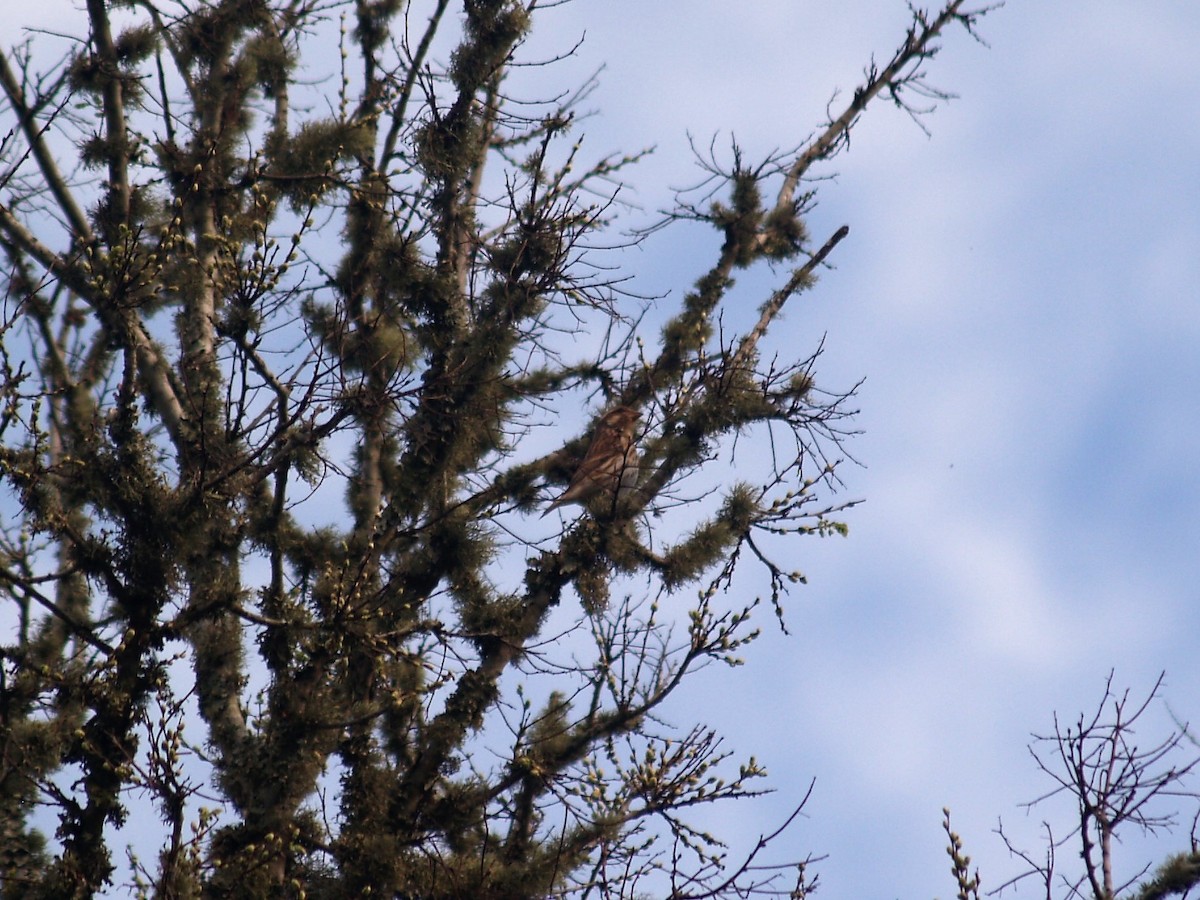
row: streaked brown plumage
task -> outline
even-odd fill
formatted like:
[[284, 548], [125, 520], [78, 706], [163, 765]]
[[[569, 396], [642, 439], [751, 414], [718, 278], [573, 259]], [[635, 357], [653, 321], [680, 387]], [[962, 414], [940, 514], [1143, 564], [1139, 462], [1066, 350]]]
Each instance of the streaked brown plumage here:
[[637, 473], [637, 454], [635, 436], [640, 412], [628, 406], [618, 406], [605, 413], [597, 425], [590, 445], [575, 471], [565, 491], [551, 503], [543, 515], [563, 505], [572, 503], [583, 504], [604, 492], [619, 497], [635, 485]]

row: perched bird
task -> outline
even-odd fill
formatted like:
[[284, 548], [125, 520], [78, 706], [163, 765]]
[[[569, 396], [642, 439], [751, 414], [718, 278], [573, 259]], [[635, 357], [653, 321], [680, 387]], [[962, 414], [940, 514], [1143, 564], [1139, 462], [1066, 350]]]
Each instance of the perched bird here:
[[641, 415], [639, 411], [627, 406], [618, 406], [605, 413], [597, 425], [591, 442], [564, 492], [550, 504], [543, 516], [563, 505], [573, 503], [584, 504], [592, 498], [605, 493], [611, 494], [614, 500], [633, 487], [637, 476], [637, 452], [635, 442], [635, 432]]

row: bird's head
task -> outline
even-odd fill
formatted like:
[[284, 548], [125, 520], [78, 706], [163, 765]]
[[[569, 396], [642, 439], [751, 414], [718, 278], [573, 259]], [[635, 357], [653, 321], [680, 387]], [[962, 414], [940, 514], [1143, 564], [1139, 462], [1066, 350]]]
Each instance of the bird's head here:
[[626, 430], [641, 418], [641, 411], [628, 406], [621, 405], [615, 407], [604, 414], [601, 420], [601, 424], [619, 430]]

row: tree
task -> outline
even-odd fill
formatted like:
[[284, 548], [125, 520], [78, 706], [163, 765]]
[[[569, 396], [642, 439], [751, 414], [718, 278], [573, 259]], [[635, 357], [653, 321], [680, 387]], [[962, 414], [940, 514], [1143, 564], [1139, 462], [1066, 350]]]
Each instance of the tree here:
[[[932, 96], [921, 69], [950, 25], [972, 31], [985, 11], [949, 1], [936, 15], [915, 11], [903, 41], [800, 148], [748, 164], [738, 148], [702, 159], [707, 180], [661, 223], [715, 227], [722, 244], [656, 334], [647, 329], [646, 304], [623, 289], [621, 252], [645, 237], [622, 233], [615, 184], [640, 153], [588, 158], [569, 136], [587, 86], [546, 99], [510, 94], [511, 74], [541, 10], [537, 0], [464, 0], [456, 24], [445, 0], [420, 13], [397, 0], [87, 0], [85, 32], [64, 58], [43, 64], [29, 42], [0, 55], [5, 110], [0, 235], [5, 262], [0, 470], [5, 508], [0, 583], [11, 627], [0, 671], [0, 872], [5, 896], [91, 896], [114, 879], [113, 840], [134, 805], [150, 803], [165, 825], [156, 860], [135, 860], [132, 877], [153, 896], [464, 897], [804, 894], [805, 863], [770, 868], [757, 857], [727, 861], [718, 840], [688, 823], [689, 808], [759, 794], [764, 773], [752, 758], [736, 766], [710, 728], [668, 729], [659, 714], [691, 673], [711, 662], [730, 664], [755, 635], [756, 601], [743, 602], [748, 568], [760, 570], [780, 625], [786, 587], [802, 578], [778, 560], [796, 537], [844, 532], [835, 489], [853, 392], [817, 388], [818, 347], [794, 360], [769, 359], [760, 346], [788, 300], [806, 289], [848, 230], [808, 239], [809, 173], [841, 151], [868, 104], [882, 93], [915, 116]], [[638, 411], [620, 421], [636, 447], [548, 533], [538, 516], [571, 479], [593, 436], [562, 412]], [[722, 316], [735, 271], [768, 265], [787, 271], [741, 333], [725, 333]], [[343, 15], [341, 87], [327, 98], [297, 66], [329, 46]], [[731, 480], [720, 462], [743, 433], [770, 439], [772, 452]]]
[[[1152, 900], [1187, 895], [1200, 881], [1200, 846], [1196, 829], [1200, 820], [1200, 795], [1189, 783], [1200, 762], [1195, 750], [1196, 742], [1186, 725], [1178, 724], [1163, 737], [1138, 740], [1150, 704], [1160, 699], [1164, 676], [1160, 676], [1143, 700], [1132, 698], [1129, 690], [1116, 693], [1111, 672], [1096, 711], [1078, 716], [1074, 724], [1064, 727], [1055, 714], [1053, 735], [1035, 735], [1029, 751], [1038, 769], [1053, 787], [1024, 806], [1038, 809], [1055, 800], [1066, 800], [1066, 813], [1052, 812], [1043, 819], [1044, 844], [1037, 851], [1022, 848], [1000, 824], [996, 831], [1011, 856], [1020, 862], [1020, 871], [989, 893], [1000, 896], [1032, 883], [1038, 897], [1098, 900], [1114, 900], [1119, 897]], [[1168, 855], [1152, 874], [1150, 862], [1129, 870], [1118, 857], [1118, 846], [1136, 834], [1159, 836], [1177, 829], [1181, 805], [1190, 809], [1191, 826], [1188, 850]], [[948, 809], [944, 823], [960, 900], [978, 900], [981, 882], [978, 872], [971, 874], [960, 837], [952, 831]]]

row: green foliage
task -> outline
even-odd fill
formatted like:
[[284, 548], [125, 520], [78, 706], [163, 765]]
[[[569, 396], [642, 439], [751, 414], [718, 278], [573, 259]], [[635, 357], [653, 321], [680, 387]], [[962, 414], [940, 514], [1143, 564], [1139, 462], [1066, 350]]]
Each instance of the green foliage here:
[[[803, 580], [775, 563], [802, 537], [842, 529], [828, 500], [849, 395], [816, 391], [815, 358], [764, 363], [758, 345], [847, 231], [810, 250], [795, 185], [862, 113], [834, 120], [792, 159], [709, 166], [717, 190], [699, 211], [681, 199], [668, 222], [702, 221], [723, 239], [677, 308], [649, 308], [627, 288], [613, 187], [640, 152], [596, 158], [566, 140], [585, 90], [532, 101], [506, 81], [542, 9], [516, 0], [463, 0], [457, 26], [393, 0], [357, 0], [338, 72], [299, 69], [331, 48], [327, 4], [179, 0], [170, 16], [145, 3], [88, 3], [76, 54], [17, 76], [3, 51], [6, 180], [0, 185], [0, 250], [8, 283], [0, 330], [0, 599], [19, 626], [0, 648], [0, 888], [6, 896], [84, 897], [121, 886], [161, 897], [507, 897], [661, 894], [671, 881], [712, 897], [780, 889], [784, 870], [728, 862], [720, 839], [688, 823], [692, 808], [755, 797], [766, 772], [751, 758], [739, 764], [709, 727], [667, 728], [672, 700], [704, 664], [736, 665], [757, 634], [758, 601], [741, 595], [767, 589], [782, 624], [787, 587]], [[740, 335], [719, 331], [735, 268], [799, 260]], [[876, 72], [854, 97], [903, 93], [945, 21], [908, 34], [895, 69]], [[584, 472], [596, 481], [584, 507], [556, 506], [557, 520], [537, 519], [555, 490]], [[125, 867], [117, 846], [153, 811], [160, 844]], [[637, 434], [609, 435], [593, 421], [614, 404], [641, 412]], [[774, 452], [728, 476], [728, 457], [769, 432]], [[716, 480], [722, 502], [699, 519], [693, 504]], [[53, 849], [34, 820], [56, 823]], [[71, 146], [82, 166], [55, 162]]]
[[1139, 900], [1158, 900], [1175, 895], [1185, 895], [1200, 882], [1200, 853], [1194, 852], [1171, 855], [1156, 871], [1153, 877], [1142, 885], [1134, 896]]
[[337, 184], [332, 172], [338, 163], [369, 155], [372, 148], [373, 136], [370, 130], [357, 123], [349, 123], [331, 119], [305, 122], [296, 134], [276, 143], [273, 154], [271, 172], [274, 185], [289, 202], [294, 211], [302, 212]]
[[683, 540], [669, 548], [663, 558], [663, 579], [668, 591], [690, 583], [704, 573], [725, 560], [730, 552], [738, 546], [753, 522], [758, 509], [753, 490], [749, 485], [739, 484], [732, 487], [717, 515], [696, 528]]
[[742, 170], [735, 170], [731, 179], [731, 196], [732, 204], [729, 208], [719, 202], [713, 204], [711, 215], [713, 223], [726, 235], [724, 251], [729, 255], [734, 265], [743, 268], [752, 264], [758, 256], [756, 245], [763, 219], [762, 198], [757, 177], [754, 173]]

